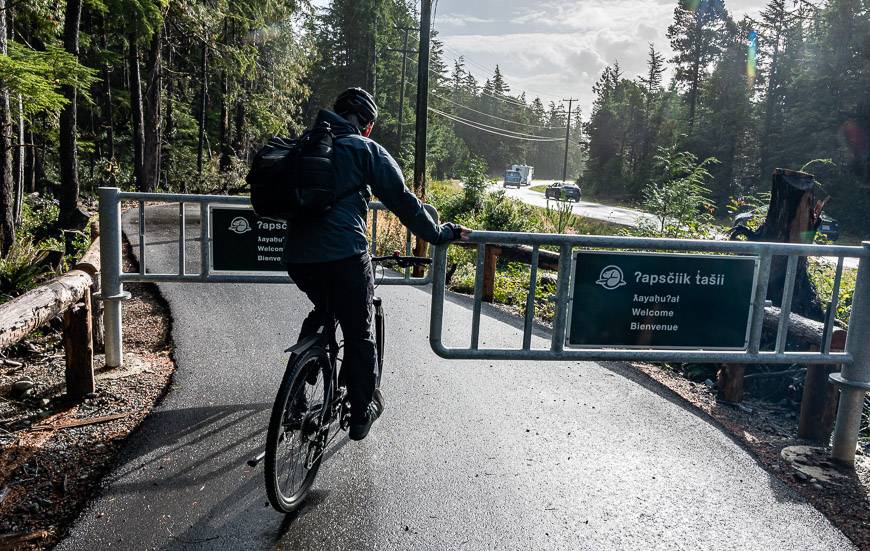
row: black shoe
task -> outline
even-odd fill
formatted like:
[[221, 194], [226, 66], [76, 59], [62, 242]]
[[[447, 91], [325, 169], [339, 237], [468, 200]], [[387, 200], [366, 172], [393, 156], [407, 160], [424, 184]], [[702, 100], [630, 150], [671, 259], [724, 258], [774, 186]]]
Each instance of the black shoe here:
[[351, 423], [349, 429], [349, 438], [356, 441], [363, 440], [367, 436], [372, 425], [378, 419], [385, 409], [385, 405], [383, 396], [380, 390], [376, 389], [374, 393], [373, 398], [366, 411], [366, 417], [364, 422], [360, 424]]

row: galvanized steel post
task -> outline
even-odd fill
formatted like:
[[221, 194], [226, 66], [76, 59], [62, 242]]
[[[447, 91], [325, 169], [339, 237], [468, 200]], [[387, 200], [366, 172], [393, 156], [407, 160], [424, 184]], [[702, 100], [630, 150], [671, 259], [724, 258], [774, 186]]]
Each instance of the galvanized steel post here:
[[104, 302], [104, 332], [106, 367], [114, 368], [121, 367], [123, 362], [121, 300], [125, 297], [121, 280], [122, 264], [121, 212], [118, 188], [102, 187], [98, 189], [99, 199], [100, 257], [101, 269], [100, 273], [101, 285], [100, 297]]
[[[854, 463], [865, 395], [870, 388], [870, 258], [865, 256], [860, 259], [846, 343], [846, 351], [853, 356], [853, 362], [843, 366], [841, 373], [830, 375], [831, 380], [840, 387], [840, 397], [831, 455], [834, 460], [850, 465]], [[865, 251], [870, 252], [870, 240], [863, 243]]]

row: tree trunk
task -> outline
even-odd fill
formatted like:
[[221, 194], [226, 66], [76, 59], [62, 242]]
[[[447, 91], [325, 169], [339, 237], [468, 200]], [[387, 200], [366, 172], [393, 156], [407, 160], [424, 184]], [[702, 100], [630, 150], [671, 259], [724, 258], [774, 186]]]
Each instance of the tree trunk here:
[[231, 163], [230, 160], [231, 150], [229, 142], [229, 107], [228, 103], [229, 89], [228, 81], [226, 71], [222, 71], [221, 76], [221, 106], [219, 136], [220, 144], [220, 154], [219, 169], [222, 173], [228, 171]]
[[149, 55], [148, 70], [148, 81], [146, 86], [145, 103], [145, 114], [143, 160], [144, 191], [151, 192], [155, 191], [159, 183], [162, 119], [161, 101], [162, 91], [162, 67], [161, 50], [162, 34], [160, 28], [153, 33]]
[[[45, 173], [45, 161], [46, 139], [44, 135], [31, 132], [32, 140], [35, 146], [33, 149], [34, 175], [34, 192], [41, 192], [50, 191], [50, 185], [47, 181]], [[43, 115], [40, 122], [40, 126], [44, 128], [47, 124], [47, 118]], [[37, 148], [36, 141], [40, 142]]]
[[144, 190], [145, 178], [143, 161], [144, 131], [143, 110], [141, 92], [141, 80], [139, 64], [139, 55], [137, 26], [134, 20], [133, 27], [128, 36], [129, 48], [128, 52], [129, 56], [128, 60], [130, 80], [129, 84], [130, 88], [132, 128], [133, 164], [136, 189], [140, 191]]
[[[813, 175], [801, 172], [783, 169], [775, 169], [773, 173], [771, 197], [765, 222], [758, 231], [748, 236], [750, 240], [789, 243], [811, 243], [815, 237], [823, 201], [818, 201], [815, 196], [815, 181]], [[799, 257], [792, 306], [793, 312], [814, 320], [822, 320], [824, 315], [815, 289], [807, 274], [807, 257]], [[774, 257], [771, 268], [771, 276], [768, 289], [768, 299], [778, 306], [781, 304], [785, 282], [787, 258], [781, 255]]]
[[[168, 45], [172, 37], [167, 36], [167, 46], [165, 54], [166, 58], [166, 65], [170, 70], [166, 76], [166, 125], [165, 136], [167, 147], [163, 154], [162, 169], [165, 179], [165, 187], [169, 189], [169, 176], [172, 160], [172, 148], [175, 132], [174, 104], [175, 94], [175, 82], [171, 70], [173, 66], [172, 53], [172, 47]], [[182, 188], [186, 190], [186, 185], [182, 182]]]
[[781, 37], [781, 28], [777, 28], [774, 40], [774, 48], [771, 59], [768, 77], [768, 82], [765, 100], [765, 111], [762, 135], [760, 141], [760, 166], [763, 174], [773, 166], [771, 159], [772, 153], [776, 146], [773, 142], [773, 126], [774, 110], [777, 106], [778, 93], [774, 98], [777, 88], [779, 52], [779, 45]]
[[18, 96], [18, 138], [19, 146], [17, 150], [17, 156], [16, 160], [17, 164], [16, 179], [15, 206], [15, 223], [20, 225], [22, 214], [25, 178], [25, 158], [27, 154], [27, 150], [25, 138], [25, 121], [23, 111], [23, 99], [21, 93]]
[[30, 147], [27, 147], [25, 161], [25, 181], [27, 192], [30, 193], [36, 192], [37, 176], [37, 159], [36, 136], [32, 124], [29, 133], [29, 141]]
[[248, 153], [247, 140], [245, 136], [245, 107], [243, 99], [238, 99], [236, 103], [235, 116], [235, 126], [233, 140], [234, 147], [236, 156], [240, 158], [244, 162], [248, 162]]
[[[106, 152], [109, 159], [115, 160], [114, 137], [114, 130], [112, 96], [111, 77], [111, 66], [107, 61], [103, 67], [103, 86], [104, 90], [103, 117], [106, 128]], [[105, 20], [103, 18], [101, 38], [101, 47], [104, 52], [108, 50]]]
[[[4, 257], [15, 241], [15, 209], [11, 143], [11, 120], [9, 92], [0, 81], [0, 257]], [[7, 28], [6, 21], [7, 11], [6, 0], [0, 0], [0, 55], [7, 55]]]
[[203, 152], [205, 137], [205, 124], [207, 104], [207, 62], [208, 48], [207, 44], [203, 44], [201, 59], [201, 73], [200, 77], [201, 81], [200, 98], [199, 131], [197, 157], [197, 172], [201, 176], [203, 167]]
[[[24, 132], [25, 124], [23, 110], [23, 101], [21, 93], [17, 94], [17, 127], [18, 147], [14, 148], [13, 163], [14, 203], [13, 211], [14, 213], [14, 223], [17, 227], [21, 223], [23, 194], [24, 172], [24, 158], [25, 154], [24, 139]], [[8, 15], [7, 26], [9, 36], [14, 37], [15, 22], [14, 18], [15, 12], [11, 7], [7, 7], [6, 11]], [[10, 145], [12, 139], [10, 127]]]
[[[63, 85], [62, 92], [68, 102], [61, 111], [59, 129], [59, 164], [61, 185], [59, 207], [60, 207], [59, 222], [62, 227], [68, 227], [73, 217], [73, 211], [78, 207], [79, 189], [77, 149], [76, 137], [77, 131], [77, 91], [75, 87], [70, 85]], [[81, 0], [67, 0], [64, 24], [64, 49], [77, 59], [79, 54], [79, 28], [82, 5]]]

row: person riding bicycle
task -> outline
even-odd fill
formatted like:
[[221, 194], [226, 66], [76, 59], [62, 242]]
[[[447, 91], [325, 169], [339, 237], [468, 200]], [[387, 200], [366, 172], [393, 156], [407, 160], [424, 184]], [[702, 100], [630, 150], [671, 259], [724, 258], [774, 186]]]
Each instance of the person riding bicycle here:
[[[416, 235], [428, 242], [437, 245], [461, 238], [468, 230], [454, 223], [437, 224], [424, 208], [420, 200], [406, 187], [401, 170], [391, 155], [380, 145], [369, 138], [378, 115], [378, 109], [372, 95], [360, 88], [349, 88], [340, 94], [334, 102], [333, 111], [320, 110], [314, 124], [329, 123], [334, 135], [334, 164], [338, 201], [319, 219], [302, 223], [289, 223], [284, 246], [284, 259], [289, 275], [315, 306], [302, 325], [300, 340], [316, 332], [324, 323], [327, 304], [341, 326], [344, 342], [342, 372], [346, 382], [351, 409], [349, 437], [355, 441], [365, 438], [374, 422], [384, 411], [384, 397], [376, 387], [377, 375], [376, 346], [372, 327], [373, 317], [374, 277], [368, 249], [366, 223], [369, 200], [373, 194]], [[358, 193], [345, 194], [352, 189], [360, 189]]]

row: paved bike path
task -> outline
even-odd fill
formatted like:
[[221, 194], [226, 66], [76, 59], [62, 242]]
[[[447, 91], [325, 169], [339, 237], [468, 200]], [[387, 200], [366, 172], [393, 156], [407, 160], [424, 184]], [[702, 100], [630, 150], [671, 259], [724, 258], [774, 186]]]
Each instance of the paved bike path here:
[[[266, 503], [261, 468], [250, 469], [244, 462], [262, 449], [270, 405], [284, 366], [283, 347], [294, 337], [308, 304], [296, 289], [289, 285], [165, 284], [160, 287], [171, 308], [178, 369], [171, 392], [128, 443], [101, 496], [83, 514], [59, 549], [700, 549], [818, 550], [851, 549], [851, 544], [822, 515], [757, 465], [750, 455], [697, 413], [619, 364], [445, 361], [436, 357], [427, 346], [430, 295], [423, 289], [380, 287], [387, 314], [387, 346], [384, 383], [388, 409], [365, 441], [356, 444], [342, 437], [321, 470], [307, 506], [294, 518], [277, 515]], [[175, 209], [148, 209], [149, 268], [172, 269], [177, 260]], [[445, 342], [467, 342], [471, 310], [458, 298], [446, 306]], [[489, 343], [521, 343], [521, 330], [492, 314], [482, 318], [481, 341]], [[135, 214], [126, 216], [127, 235], [136, 243]], [[197, 264], [195, 241], [188, 246], [192, 272]], [[198, 235], [193, 212], [187, 235]]]

